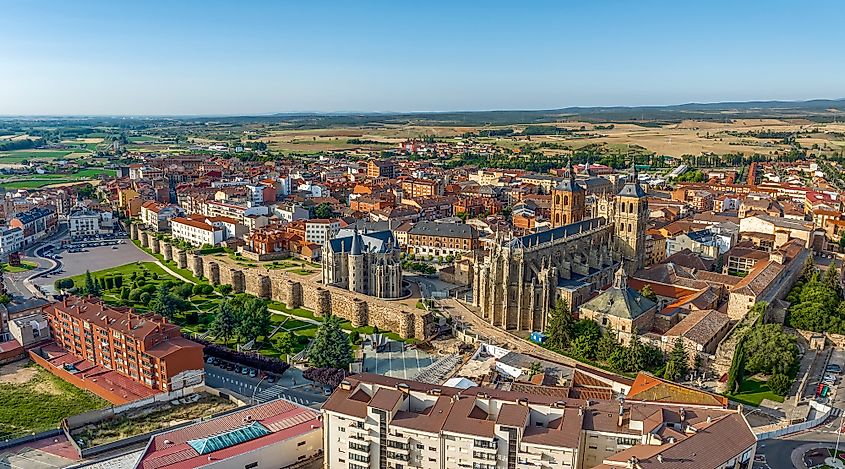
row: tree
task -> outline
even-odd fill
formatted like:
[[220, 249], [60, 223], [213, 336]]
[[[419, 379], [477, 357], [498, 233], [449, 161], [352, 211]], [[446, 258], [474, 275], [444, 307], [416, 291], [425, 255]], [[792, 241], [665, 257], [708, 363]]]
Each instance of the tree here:
[[606, 332], [600, 336], [595, 349], [595, 358], [600, 361], [609, 362], [615, 350], [619, 348], [619, 345], [615, 336], [612, 332]]
[[733, 359], [728, 372], [728, 377], [726, 385], [727, 392], [735, 394], [739, 391], [745, 372], [745, 358], [744, 339], [741, 338], [735, 350]]
[[297, 339], [294, 333], [290, 331], [285, 331], [277, 338], [274, 345], [276, 349], [282, 354], [286, 356], [286, 361], [289, 361], [289, 356], [295, 349], [298, 343]]
[[652, 290], [649, 285], [644, 285], [640, 291], [640, 294], [644, 297], [650, 300], [656, 302], [657, 300], [657, 296]]
[[570, 312], [566, 300], [559, 298], [556, 304], [550, 313], [549, 323], [546, 328], [547, 339], [546, 343], [549, 348], [556, 350], [565, 350], [573, 336], [575, 322]]
[[5, 305], [9, 305], [7, 304], [11, 303], [11, 298], [9, 294], [5, 293], [0, 293], [0, 304]]
[[179, 310], [184, 309], [184, 305], [181, 300], [170, 292], [166, 285], [161, 283], [155, 295], [149, 304], [149, 310], [166, 318], [172, 318]]
[[116, 289], [120, 289], [122, 287], [123, 283], [123, 274], [118, 274], [118, 275], [114, 277], [114, 285]]
[[247, 341], [252, 341], [256, 340], [260, 337], [267, 337], [271, 328], [270, 313], [264, 300], [256, 297], [251, 297], [244, 301], [238, 332], [241, 337]]
[[545, 370], [544, 369], [541, 363], [537, 361], [531, 363], [530, 364], [527, 370], [529, 374], [529, 377], [532, 378], [536, 375], [541, 373]]
[[780, 324], [764, 324], [753, 328], [746, 336], [744, 342], [747, 360], [746, 367], [749, 373], [763, 373], [771, 375], [776, 373], [789, 374], [797, 364], [798, 350], [795, 337], [785, 332]]
[[575, 337], [575, 338], [570, 344], [569, 350], [575, 357], [586, 360], [594, 360], [596, 357], [596, 341], [585, 335], [580, 335]]
[[211, 325], [211, 329], [215, 336], [223, 339], [224, 343], [228, 343], [230, 338], [235, 334], [238, 328], [238, 318], [233, 307], [228, 300], [224, 300], [218, 305], [214, 319]]
[[679, 336], [675, 341], [673, 348], [669, 355], [664, 374], [664, 378], [674, 381], [679, 381], [687, 375], [689, 359], [682, 340]]
[[323, 202], [318, 205], [314, 210], [315, 217], [324, 219], [333, 218], [335, 215], [334, 210], [333, 212], [332, 207], [329, 203]]
[[337, 315], [329, 314], [317, 330], [311, 347], [309, 350], [309, 361], [312, 366], [320, 368], [330, 367], [333, 368], [347, 369], [352, 359], [351, 347], [349, 341], [346, 336], [341, 327], [341, 321]]
[[90, 271], [86, 270], [85, 277], [85, 293], [89, 295], [100, 296], [101, 291], [99, 287], [94, 279], [91, 275]]
[[787, 395], [791, 387], [792, 381], [787, 375], [780, 373], [775, 373], [768, 381], [768, 385], [772, 392], [778, 395], [783, 396]]

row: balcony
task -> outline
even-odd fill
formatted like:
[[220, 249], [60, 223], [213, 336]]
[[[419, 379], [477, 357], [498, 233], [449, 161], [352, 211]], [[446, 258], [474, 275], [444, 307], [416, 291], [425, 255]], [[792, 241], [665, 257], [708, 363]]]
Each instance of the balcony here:
[[401, 464], [407, 462], [409, 459], [409, 455], [391, 451], [387, 451], [386, 456], [388, 461], [397, 462]]
[[369, 456], [370, 443], [359, 443], [350, 441], [348, 445], [350, 452], [354, 451], [359, 453], [365, 456]]

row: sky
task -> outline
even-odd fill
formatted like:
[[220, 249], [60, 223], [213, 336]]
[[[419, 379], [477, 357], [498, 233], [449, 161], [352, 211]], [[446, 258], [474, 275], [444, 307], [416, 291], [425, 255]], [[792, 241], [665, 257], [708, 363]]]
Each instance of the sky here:
[[252, 115], [282, 112], [391, 112], [561, 108], [571, 106], [624, 106], [759, 100], [797, 100], [845, 97], [845, 2], [729, 1], [468, 1], [245, 1], [24, 1], [0, 0], [0, 115]]

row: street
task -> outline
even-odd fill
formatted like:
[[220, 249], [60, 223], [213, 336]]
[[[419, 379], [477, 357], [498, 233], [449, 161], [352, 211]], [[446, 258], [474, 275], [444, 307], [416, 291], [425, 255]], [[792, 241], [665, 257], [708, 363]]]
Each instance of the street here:
[[218, 389], [231, 391], [243, 397], [249, 402], [254, 395], [257, 402], [264, 402], [281, 397], [295, 403], [308, 406], [317, 409], [327, 400], [327, 396], [323, 395], [321, 388], [311, 390], [310, 382], [302, 377], [302, 373], [299, 369], [291, 367], [274, 383], [269, 383], [259, 377], [252, 378], [247, 375], [243, 375], [235, 371], [228, 371], [218, 366], [206, 363], [205, 368], [207, 385]]

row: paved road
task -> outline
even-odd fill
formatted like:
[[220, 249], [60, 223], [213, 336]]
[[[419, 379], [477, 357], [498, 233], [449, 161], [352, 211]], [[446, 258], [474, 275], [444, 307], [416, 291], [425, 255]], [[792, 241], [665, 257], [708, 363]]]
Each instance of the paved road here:
[[34, 253], [40, 249], [49, 245], [57, 246], [67, 233], [64, 225], [60, 225], [60, 227], [54, 235], [26, 248], [22, 253], [22, 259], [28, 261], [36, 263], [37, 267], [27, 271], [15, 273], [5, 273], [7, 289], [15, 296], [29, 298], [34, 296], [33, 292], [26, 286], [26, 280], [33, 276], [44, 272], [52, 268], [58, 262], [38, 256]]
[[316, 408], [320, 408], [323, 402], [327, 401], [327, 396], [323, 395], [321, 390], [316, 389], [311, 393], [311, 387], [301, 375], [301, 371], [295, 368], [289, 368], [277, 383], [269, 383], [259, 378], [253, 378], [206, 363], [205, 369], [206, 373], [206, 384], [214, 388], [230, 390], [250, 400], [255, 395], [257, 401], [262, 402], [281, 397], [296, 403]]

